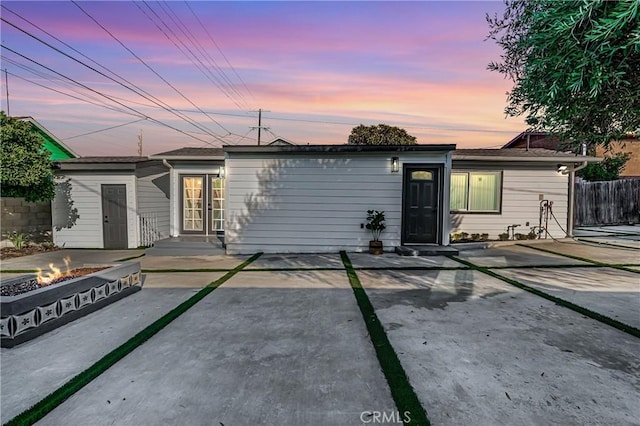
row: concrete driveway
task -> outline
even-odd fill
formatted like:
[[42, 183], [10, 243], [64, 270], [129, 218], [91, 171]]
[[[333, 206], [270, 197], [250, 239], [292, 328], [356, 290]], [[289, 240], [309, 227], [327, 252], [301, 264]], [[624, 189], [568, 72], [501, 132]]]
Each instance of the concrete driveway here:
[[[615, 264], [639, 265], [633, 255], [602, 253], [600, 247], [551, 243], [542, 251], [520, 245], [460, 253], [459, 260], [442, 257], [413, 258], [390, 255], [348, 254], [417, 396], [435, 425], [518, 424], [598, 424], [637, 425], [640, 417], [640, 339], [469, 267], [467, 262], [544, 291], [637, 328], [640, 315], [640, 285], [638, 273], [590, 262], [615, 258]], [[261, 256], [47, 415], [40, 424], [297, 424], [371, 424], [373, 412], [392, 413], [396, 408], [338, 254], [321, 255]], [[139, 258], [147, 272], [144, 290], [19, 347], [1, 350], [1, 419], [3, 423], [26, 409], [208, 284], [242, 263], [247, 257], [198, 256], [187, 259]]]

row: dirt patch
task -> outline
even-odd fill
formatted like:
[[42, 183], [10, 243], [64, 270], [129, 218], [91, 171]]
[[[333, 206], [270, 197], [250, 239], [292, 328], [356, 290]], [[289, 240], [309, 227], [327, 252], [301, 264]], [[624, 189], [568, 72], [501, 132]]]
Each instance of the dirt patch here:
[[0, 260], [20, 257], [35, 254], [54, 251], [60, 250], [60, 248], [55, 246], [47, 245], [32, 244], [28, 246], [21, 249], [11, 248], [13, 247], [7, 247], [0, 249]]

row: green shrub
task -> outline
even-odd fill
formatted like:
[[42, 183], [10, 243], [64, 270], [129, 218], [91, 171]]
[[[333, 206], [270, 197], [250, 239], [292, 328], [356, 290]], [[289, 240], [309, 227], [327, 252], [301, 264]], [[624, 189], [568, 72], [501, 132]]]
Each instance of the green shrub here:
[[19, 233], [14, 231], [6, 237], [11, 241], [11, 242], [16, 249], [20, 250], [29, 245], [28, 244], [29, 237], [27, 234], [23, 233]]

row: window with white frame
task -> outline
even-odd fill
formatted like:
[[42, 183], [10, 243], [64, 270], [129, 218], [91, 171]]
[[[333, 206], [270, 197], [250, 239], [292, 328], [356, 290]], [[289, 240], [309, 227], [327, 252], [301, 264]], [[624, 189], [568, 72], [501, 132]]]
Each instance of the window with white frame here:
[[456, 171], [451, 173], [450, 198], [450, 207], [451, 211], [464, 212], [479, 212], [496, 213], [500, 211], [502, 173], [491, 171]]

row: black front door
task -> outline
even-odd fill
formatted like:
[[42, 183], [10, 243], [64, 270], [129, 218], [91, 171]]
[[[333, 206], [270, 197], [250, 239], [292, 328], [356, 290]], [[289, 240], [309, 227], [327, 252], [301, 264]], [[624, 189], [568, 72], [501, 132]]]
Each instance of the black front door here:
[[440, 194], [439, 185], [440, 168], [436, 167], [430, 167], [406, 166], [404, 170], [403, 199], [403, 215], [402, 236], [403, 243], [438, 243], [439, 206]]
[[103, 226], [103, 238], [104, 248], [109, 249], [128, 249], [127, 225], [126, 185], [122, 184], [112, 185], [101, 184], [102, 200]]

